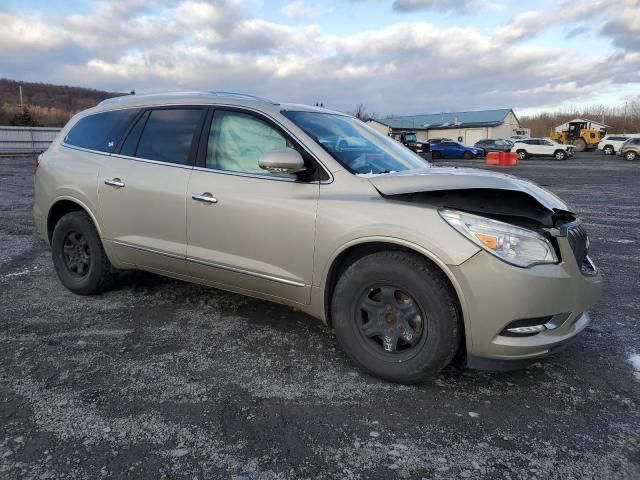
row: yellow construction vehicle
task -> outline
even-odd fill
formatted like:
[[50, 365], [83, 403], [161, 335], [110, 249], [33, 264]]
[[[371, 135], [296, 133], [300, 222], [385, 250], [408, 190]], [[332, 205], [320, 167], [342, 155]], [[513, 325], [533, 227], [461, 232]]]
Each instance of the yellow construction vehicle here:
[[549, 136], [553, 140], [562, 144], [572, 144], [577, 152], [596, 149], [601, 139], [606, 133], [600, 129], [592, 128], [591, 122], [583, 121], [568, 122], [568, 129], [561, 131], [552, 131]]

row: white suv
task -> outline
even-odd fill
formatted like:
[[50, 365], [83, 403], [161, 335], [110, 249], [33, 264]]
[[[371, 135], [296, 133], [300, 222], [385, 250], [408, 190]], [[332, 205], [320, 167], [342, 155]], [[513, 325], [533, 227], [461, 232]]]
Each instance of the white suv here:
[[640, 137], [640, 134], [629, 134], [627, 135], [608, 135], [603, 138], [599, 143], [597, 148], [602, 151], [606, 155], [612, 155], [619, 151], [622, 146], [629, 138]]
[[510, 151], [518, 153], [519, 160], [523, 160], [535, 156], [546, 156], [553, 157], [557, 160], [565, 160], [574, 154], [574, 145], [563, 145], [547, 138], [533, 138], [529, 139], [525, 139], [517, 140]]

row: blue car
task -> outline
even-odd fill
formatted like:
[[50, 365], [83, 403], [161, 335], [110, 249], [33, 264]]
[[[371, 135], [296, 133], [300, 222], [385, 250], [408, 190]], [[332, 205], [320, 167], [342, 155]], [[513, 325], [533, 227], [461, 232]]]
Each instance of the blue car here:
[[447, 158], [462, 158], [467, 159], [476, 158], [484, 155], [484, 150], [480, 148], [470, 147], [459, 142], [453, 141], [444, 141], [444, 142], [433, 144], [431, 145], [432, 159]]

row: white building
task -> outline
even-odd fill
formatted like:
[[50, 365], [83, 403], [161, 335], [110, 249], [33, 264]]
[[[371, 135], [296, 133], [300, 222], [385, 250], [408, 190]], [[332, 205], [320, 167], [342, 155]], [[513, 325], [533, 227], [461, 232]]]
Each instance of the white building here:
[[529, 130], [521, 126], [519, 121], [512, 109], [491, 110], [403, 116], [384, 119], [375, 119], [367, 122], [371, 127], [387, 135], [394, 136], [402, 132], [415, 132], [418, 140], [425, 140], [437, 138], [446, 138], [472, 145], [480, 140], [490, 138], [507, 138], [513, 135], [528, 135]]

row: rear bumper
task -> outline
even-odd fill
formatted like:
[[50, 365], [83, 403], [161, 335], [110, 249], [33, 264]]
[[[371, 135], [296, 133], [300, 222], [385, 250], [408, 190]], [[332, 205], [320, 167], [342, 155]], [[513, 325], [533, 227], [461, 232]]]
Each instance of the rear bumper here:
[[[581, 273], [568, 243], [565, 238], [558, 241], [563, 261], [556, 265], [540, 265], [525, 269], [509, 265], [486, 252], [482, 251], [460, 265], [450, 268], [463, 294], [463, 305], [467, 353], [470, 359], [470, 365], [480, 365], [490, 360], [505, 361], [527, 362], [553, 353], [577, 336], [591, 322], [587, 310], [597, 302], [601, 292], [602, 280], [600, 274], [588, 276]], [[553, 316], [553, 328], [528, 336], [504, 335], [505, 329], [516, 320], [540, 319]], [[515, 363], [512, 368], [519, 368]]]

